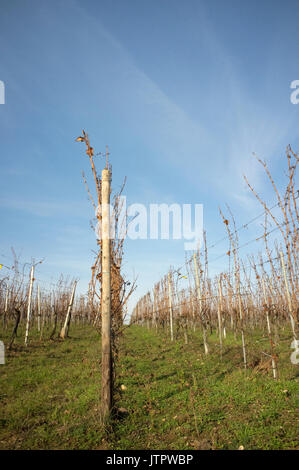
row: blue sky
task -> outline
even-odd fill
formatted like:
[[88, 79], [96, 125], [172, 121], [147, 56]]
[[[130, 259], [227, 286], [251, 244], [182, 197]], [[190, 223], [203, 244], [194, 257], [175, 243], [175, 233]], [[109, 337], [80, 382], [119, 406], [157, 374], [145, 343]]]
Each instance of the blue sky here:
[[[129, 203], [204, 203], [204, 224], [210, 244], [226, 234], [217, 209], [229, 203], [239, 226], [262, 211], [246, 187], [242, 177], [243, 172], [271, 205], [273, 197], [262, 171], [251, 155], [255, 152], [267, 161], [280, 186], [284, 187], [283, 156], [287, 143], [299, 150], [299, 106], [290, 102], [290, 83], [299, 78], [298, 54], [299, 48], [299, 5], [297, 1], [205, 1], [147, 0], [23, 1], [12, 1], [0, 3], [0, 79], [5, 83], [6, 103], [0, 106], [0, 148], [1, 170], [0, 212], [1, 220], [0, 243], [0, 263], [11, 264], [11, 245], [24, 261], [45, 258], [36, 275], [45, 289], [62, 273], [80, 278], [79, 290], [85, 292], [89, 279], [92, 251], [96, 246], [95, 237], [88, 223], [94, 215], [81, 176], [82, 169], [90, 177], [89, 163], [82, 146], [74, 141], [84, 127], [96, 150], [101, 151], [109, 144], [113, 169], [113, 188], [117, 189], [127, 175], [126, 196]], [[165, 273], [170, 265], [181, 265], [185, 257], [183, 240], [127, 240], [124, 268], [129, 278], [138, 275], [138, 288], [131, 304]], [[262, 232], [261, 219], [240, 234], [241, 244]], [[210, 255], [212, 260], [223, 253], [227, 244], [216, 245]], [[226, 268], [223, 259], [211, 266], [215, 273]]]

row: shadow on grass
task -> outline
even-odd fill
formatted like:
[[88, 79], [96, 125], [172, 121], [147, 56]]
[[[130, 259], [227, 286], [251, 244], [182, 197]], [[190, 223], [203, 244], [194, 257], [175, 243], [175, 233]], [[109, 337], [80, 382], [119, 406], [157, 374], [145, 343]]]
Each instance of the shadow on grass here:
[[159, 381], [164, 379], [168, 379], [170, 377], [177, 376], [177, 373], [176, 372], [172, 372], [174, 373], [164, 374], [160, 376], [155, 378], [156, 381]]

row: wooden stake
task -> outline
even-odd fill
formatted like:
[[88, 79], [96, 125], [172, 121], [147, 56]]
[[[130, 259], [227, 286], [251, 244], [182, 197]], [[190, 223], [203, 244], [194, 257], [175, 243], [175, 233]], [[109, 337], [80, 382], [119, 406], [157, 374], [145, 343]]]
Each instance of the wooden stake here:
[[110, 231], [110, 188], [111, 174], [107, 166], [102, 172], [101, 200], [102, 202], [102, 378], [101, 403], [102, 421], [105, 422], [109, 419], [112, 406], [112, 361], [111, 338], [111, 274]]
[[4, 311], [3, 324], [3, 328], [6, 329], [7, 323], [7, 317], [8, 303], [8, 299], [9, 289], [7, 284], [6, 290], [5, 305]]
[[238, 292], [239, 310], [239, 314], [241, 326], [241, 333], [242, 343], [243, 357], [244, 367], [246, 370], [247, 366], [246, 348], [245, 341], [244, 328], [243, 321], [242, 304], [240, 291], [239, 282], [238, 280]]
[[265, 283], [264, 278], [262, 278], [263, 291], [266, 310], [266, 314], [267, 326], [269, 336], [271, 352], [272, 360], [272, 367], [273, 375], [274, 379], [277, 379], [277, 368], [275, 359], [274, 355], [271, 328], [269, 314], [269, 307], [266, 294]]
[[30, 278], [29, 292], [28, 296], [27, 315], [26, 327], [25, 338], [25, 346], [29, 345], [28, 344], [29, 329], [31, 313], [31, 305], [32, 291], [34, 276], [34, 267], [32, 264]]
[[38, 286], [38, 293], [37, 297], [38, 307], [38, 323], [37, 328], [38, 326], [38, 332], [40, 332], [41, 326], [41, 311], [40, 294], [40, 288], [38, 284], [37, 288]]
[[283, 253], [281, 251], [280, 253], [281, 261], [284, 277], [285, 285], [287, 294], [287, 298], [289, 310], [289, 316], [293, 334], [294, 341], [295, 339], [296, 341], [297, 337], [295, 329], [295, 323], [292, 311], [292, 306], [291, 299], [288, 282], [285, 266]]
[[170, 327], [170, 331], [171, 341], [175, 340], [174, 339], [173, 330], [173, 316], [172, 301], [171, 282], [171, 276], [169, 272], [168, 275], [168, 281], [169, 299], [169, 311]]
[[203, 332], [203, 339], [205, 354], [208, 354], [209, 352], [207, 340], [206, 326], [205, 321], [202, 310], [202, 302], [200, 284], [197, 263], [196, 255], [194, 252], [193, 259], [195, 271], [195, 273], [197, 292], [197, 296], [199, 303], [199, 311], [202, 324]]
[[157, 331], [157, 311], [156, 313], [157, 307], [157, 303], [156, 292], [156, 288], [154, 288], [153, 293], [154, 298], [153, 309], [154, 309], [153, 312], [153, 319], [156, 331]]
[[223, 343], [222, 345], [222, 319], [221, 315], [222, 309], [222, 299], [221, 282], [221, 278], [219, 278], [218, 283], [219, 298], [218, 301], [218, 324], [219, 334], [220, 352], [220, 356], [222, 360]]
[[67, 312], [64, 325], [62, 329], [61, 328], [60, 337], [63, 339], [68, 336], [69, 327], [71, 318], [71, 315], [74, 299], [76, 289], [77, 281], [75, 281], [73, 287], [71, 296], [70, 301]]
[[[43, 336], [43, 332], [45, 323], [46, 313], [46, 307], [45, 302], [44, 304], [41, 315], [41, 323], [40, 336], [40, 340], [41, 340]], [[50, 298], [50, 303], [51, 301], [51, 296]], [[40, 295], [40, 290], [39, 293]]]

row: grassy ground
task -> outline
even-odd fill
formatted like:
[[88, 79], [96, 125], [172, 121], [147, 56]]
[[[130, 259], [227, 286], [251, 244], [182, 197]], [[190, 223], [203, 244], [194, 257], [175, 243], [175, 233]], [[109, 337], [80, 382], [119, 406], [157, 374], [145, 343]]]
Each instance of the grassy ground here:
[[[246, 449], [289, 449], [298, 448], [296, 437], [298, 433], [296, 410], [298, 406], [298, 367], [290, 362], [290, 340], [280, 341], [279, 356], [279, 380], [275, 382], [268, 368], [261, 368], [260, 359], [267, 362], [267, 357], [260, 352], [268, 352], [268, 341], [260, 341], [261, 335], [251, 334], [248, 355], [250, 366], [246, 374], [243, 369], [240, 343], [228, 334], [221, 361], [216, 335], [210, 337], [211, 354], [205, 358], [200, 333], [194, 333], [188, 345], [181, 340], [171, 343], [165, 335], [136, 326], [128, 328], [121, 343], [117, 372], [116, 406], [119, 410], [107, 429], [102, 429], [99, 418], [100, 398], [100, 347], [98, 334], [88, 326], [84, 328], [72, 327], [70, 339], [39, 342], [37, 332], [32, 331], [30, 345], [26, 350], [23, 344], [23, 336], [18, 338], [13, 351], [7, 353], [5, 365], [0, 365], [0, 401], [0, 449], [237, 449], [242, 445]], [[8, 335], [0, 331], [0, 337], [7, 345]], [[284, 331], [281, 339], [290, 337], [289, 332]]]

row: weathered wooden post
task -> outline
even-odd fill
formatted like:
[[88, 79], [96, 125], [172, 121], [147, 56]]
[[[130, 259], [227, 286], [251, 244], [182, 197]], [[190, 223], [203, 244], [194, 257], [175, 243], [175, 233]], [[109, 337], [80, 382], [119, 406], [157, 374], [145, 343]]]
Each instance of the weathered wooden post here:
[[[43, 332], [45, 324], [46, 316], [46, 307], [47, 309], [45, 302], [43, 302], [43, 307], [42, 309], [41, 301], [40, 299], [41, 316], [41, 320], [40, 335], [40, 340], [41, 340], [43, 336]], [[50, 303], [51, 301], [51, 296], [50, 298]], [[39, 289], [39, 293], [40, 295], [40, 291]]]
[[196, 255], [194, 252], [193, 259], [195, 271], [196, 286], [197, 294], [197, 298], [199, 302], [199, 311], [202, 324], [203, 334], [203, 339], [205, 354], [208, 354], [209, 352], [207, 340], [206, 326], [204, 317], [202, 311], [202, 302], [200, 284], [197, 263]]
[[110, 191], [111, 173], [108, 166], [102, 172], [101, 198], [102, 216], [102, 386], [101, 401], [102, 421], [105, 422], [110, 416], [112, 405], [112, 360], [111, 337], [111, 270], [110, 235]]
[[170, 327], [170, 331], [171, 341], [175, 340], [174, 339], [173, 330], [173, 316], [172, 301], [172, 297], [171, 280], [171, 276], [169, 271], [168, 276], [168, 282], [169, 300], [169, 313]]
[[38, 304], [38, 322], [37, 326], [38, 328], [38, 332], [40, 332], [41, 326], [41, 305], [40, 292], [40, 288], [38, 284], [37, 300]]
[[238, 295], [239, 309], [239, 315], [241, 327], [242, 348], [243, 352], [243, 356], [244, 368], [247, 369], [247, 360], [246, 351], [245, 336], [244, 332], [243, 315], [243, 310], [241, 297], [240, 288], [240, 284], [238, 279], [237, 288]]
[[3, 324], [3, 328], [6, 329], [7, 325], [7, 316], [8, 306], [8, 302], [9, 288], [7, 284], [6, 288], [5, 305], [4, 311]]
[[75, 281], [73, 287], [71, 296], [67, 312], [64, 325], [62, 329], [61, 328], [60, 337], [63, 339], [68, 336], [69, 327], [71, 319], [71, 315], [74, 299], [76, 289], [77, 281]]
[[0, 364], [3, 365], [5, 364], [5, 347], [3, 342], [1, 340], [0, 343]]
[[297, 340], [297, 336], [295, 328], [295, 323], [293, 314], [292, 309], [292, 304], [291, 299], [288, 282], [285, 266], [283, 252], [280, 252], [281, 262], [284, 278], [287, 296], [289, 315], [290, 321], [293, 335], [293, 339], [296, 341]]
[[153, 290], [153, 323], [155, 327], [155, 328], [157, 332], [157, 307], [156, 290], [156, 285]]
[[262, 282], [264, 298], [266, 313], [267, 326], [269, 337], [271, 351], [272, 363], [272, 370], [274, 379], [277, 379], [277, 370], [275, 358], [273, 349], [273, 345], [271, 327], [270, 321], [269, 314], [270, 305], [268, 303], [266, 293], [265, 282], [264, 278], [262, 278]]
[[218, 316], [218, 324], [219, 334], [220, 352], [220, 356], [222, 360], [223, 345], [222, 340], [222, 298], [221, 281], [221, 277], [219, 277], [218, 282], [218, 291], [219, 295], [218, 302], [218, 312], [217, 310]]
[[31, 306], [32, 290], [34, 278], [34, 266], [33, 264], [31, 268], [30, 281], [28, 297], [27, 314], [26, 328], [25, 337], [25, 346], [29, 345], [28, 344], [29, 327], [30, 323], [31, 311]]

